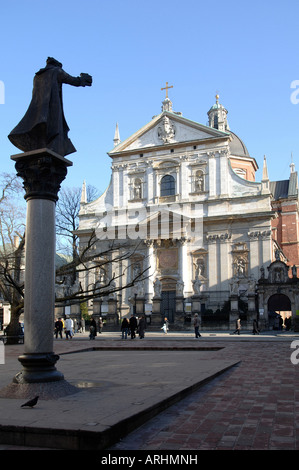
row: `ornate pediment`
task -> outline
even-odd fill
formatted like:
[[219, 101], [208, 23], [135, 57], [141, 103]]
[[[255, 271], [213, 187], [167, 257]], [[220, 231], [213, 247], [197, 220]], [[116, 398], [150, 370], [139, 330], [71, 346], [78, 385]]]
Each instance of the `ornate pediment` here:
[[123, 152], [139, 150], [153, 147], [164, 146], [168, 144], [176, 144], [182, 142], [224, 138], [229, 138], [229, 134], [201, 124], [189, 120], [171, 112], [164, 111], [164, 112], [157, 116], [150, 122], [130, 137], [116, 146], [109, 154], [111, 156]]
[[288, 275], [289, 268], [284, 262], [277, 260], [273, 262], [272, 262], [268, 268], [268, 282], [271, 283], [285, 283], [289, 281], [290, 281], [290, 279]]

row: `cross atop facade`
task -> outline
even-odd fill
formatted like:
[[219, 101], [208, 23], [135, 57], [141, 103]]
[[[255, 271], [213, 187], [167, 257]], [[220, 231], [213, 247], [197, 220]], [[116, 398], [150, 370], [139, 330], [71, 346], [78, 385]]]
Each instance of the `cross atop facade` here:
[[168, 89], [173, 88], [173, 86], [168, 86], [168, 82], [166, 82], [166, 87], [160, 89], [162, 90], [166, 90], [166, 98], [168, 98]]

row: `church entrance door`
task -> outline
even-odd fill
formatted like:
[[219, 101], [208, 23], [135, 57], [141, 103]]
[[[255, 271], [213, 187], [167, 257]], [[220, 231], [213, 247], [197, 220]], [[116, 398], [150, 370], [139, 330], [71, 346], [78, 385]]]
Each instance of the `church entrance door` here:
[[268, 303], [268, 311], [291, 311], [291, 304], [290, 300], [288, 296], [284, 294], [274, 294], [269, 298]]
[[282, 328], [283, 322], [285, 322], [286, 318], [291, 317], [292, 315], [291, 301], [287, 295], [279, 293], [280, 294], [274, 294], [269, 298], [268, 303], [268, 314], [269, 326], [276, 330], [281, 330]]
[[176, 291], [162, 291], [161, 296], [162, 311], [163, 319], [166, 317], [168, 318], [169, 322], [174, 322], [175, 311], [175, 307]]

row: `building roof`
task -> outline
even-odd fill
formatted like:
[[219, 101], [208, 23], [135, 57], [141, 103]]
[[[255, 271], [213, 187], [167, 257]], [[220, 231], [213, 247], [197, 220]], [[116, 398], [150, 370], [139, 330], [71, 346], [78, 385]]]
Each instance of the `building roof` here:
[[274, 181], [270, 182], [270, 190], [273, 196], [274, 200], [283, 199], [288, 197], [289, 189], [289, 180], [283, 180], [279, 181]]
[[270, 190], [273, 196], [274, 200], [285, 199], [292, 197], [298, 197], [298, 176], [297, 171], [292, 171], [288, 180], [283, 180], [270, 182]]
[[248, 151], [244, 143], [243, 142], [234, 132], [230, 131], [231, 137], [232, 137], [232, 141], [229, 144], [229, 145], [231, 152], [232, 155], [240, 156], [244, 156], [248, 157], [250, 156]]

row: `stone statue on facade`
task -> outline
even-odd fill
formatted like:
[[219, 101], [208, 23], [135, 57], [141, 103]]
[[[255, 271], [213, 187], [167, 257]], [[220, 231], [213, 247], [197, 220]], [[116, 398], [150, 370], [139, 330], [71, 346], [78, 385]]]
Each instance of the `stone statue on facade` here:
[[176, 287], [176, 294], [178, 297], [183, 296], [184, 287], [184, 283], [180, 278], [177, 282]]
[[164, 143], [168, 143], [173, 142], [175, 135], [175, 129], [173, 125], [167, 116], [164, 116], [162, 121], [162, 125], [158, 129], [158, 135], [159, 139], [163, 141]]
[[154, 295], [157, 297], [161, 297], [162, 286], [161, 282], [157, 277], [154, 283]]
[[196, 279], [192, 281], [194, 294], [197, 295], [199, 295], [201, 291], [201, 287], [202, 283], [200, 280], [201, 279], [196, 278], [198, 279]]
[[24, 152], [46, 148], [51, 150], [64, 157], [65, 156], [76, 151], [76, 150], [68, 136], [69, 129], [64, 116], [62, 97], [62, 85], [63, 83], [79, 87], [91, 86], [92, 82], [92, 78], [90, 75], [83, 73], [78, 77], [73, 77], [66, 73], [62, 68], [62, 64], [52, 57], [48, 57], [45, 67], [39, 70], [35, 75], [33, 85], [32, 99], [27, 111], [22, 119], [19, 123], [11, 132], [8, 137], [12, 144]]
[[238, 295], [239, 289], [239, 283], [237, 279], [233, 278], [231, 283], [230, 284], [230, 291], [231, 295]]

